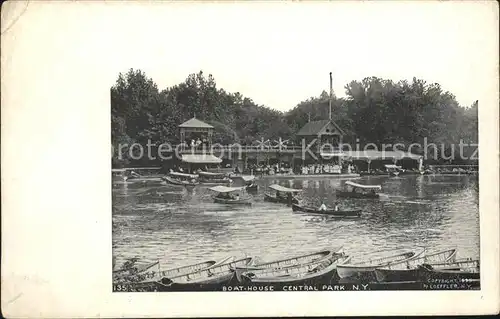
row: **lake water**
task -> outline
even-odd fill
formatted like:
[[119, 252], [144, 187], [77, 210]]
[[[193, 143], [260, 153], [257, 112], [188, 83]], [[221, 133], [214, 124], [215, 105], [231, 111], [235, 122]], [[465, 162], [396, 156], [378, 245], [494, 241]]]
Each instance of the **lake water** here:
[[144, 261], [160, 260], [163, 269], [209, 260], [218, 260], [230, 255], [238, 257], [246, 255], [256, 256], [262, 260], [271, 260], [288, 256], [293, 256], [342, 245], [347, 254], [357, 259], [367, 253], [381, 256], [394, 249], [417, 249], [416, 244], [430, 251], [452, 248], [458, 248], [457, 258], [468, 257], [479, 258], [479, 226], [478, 181], [477, 176], [418, 176], [393, 177], [375, 176], [351, 179], [357, 183], [382, 185], [381, 200], [339, 199], [342, 208], [362, 208], [364, 213], [361, 219], [345, 220], [294, 212], [287, 205], [264, 202], [263, 195], [267, 185], [275, 183], [288, 187], [304, 189], [301, 196], [307, 204], [319, 206], [323, 200], [329, 207], [335, 203], [335, 189], [340, 188], [345, 181], [340, 179], [324, 179], [294, 180], [266, 178], [258, 180], [259, 190], [251, 207], [230, 207], [212, 202], [213, 192], [201, 185], [190, 191], [180, 186], [166, 185], [159, 182], [115, 185], [113, 189], [113, 252], [118, 266], [128, 258], [137, 257]]

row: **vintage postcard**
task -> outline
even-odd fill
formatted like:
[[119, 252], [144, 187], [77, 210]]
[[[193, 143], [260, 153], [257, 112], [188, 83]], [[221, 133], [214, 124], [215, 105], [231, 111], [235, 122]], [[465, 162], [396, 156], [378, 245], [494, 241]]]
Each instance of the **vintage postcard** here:
[[[498, 5], [493, 2], [255, 2], [182, 3], [178, 2], [20, 2], [4, 4], [2, 16], [2, 86], [2, 142], [3, 154], [19, 151], [12, 143], [20, 129], [7, 124], [22, 122], [24, 113], [30, 124], [40, 121], [16, 105], [24, 85], [33, 114], [42, 114], [48, 108], [45, 147], [37, 146], [36, 152], [69, 150], [61, 157], [42, 155], [43, 168], [10, 155], [2, 156], [2, 165], [28, 165], [11, 171], [2, 170], [8, 214], [2, 228], [2, 308], [6, 315], [23, 317], [190, 316], [426, 314], [463, 314], [496, 313], [499, 307], [498, 184]], [[16, 175], [28, 166], [41, 178], [49, 166], [52, 176], [36, 188], [43, 194], [56, 192], [54, 208], [44, 220], [27, 213], [36, 202], [40, 215], [52, 209], [44, 199], [20, 203], [30, 197], [33, 177]], [[26, 229], [46, 230], [40, 242], [14, 241], [15, 229], [27, 220]], [[35, 143], [40, 137], [37, 124], [23, 135]], [[42, 245], [52, 259], [37, 261]], [[88, 299], [88, 308], [62, 306], [76, 303]], [[43, 87], [60, 97], [46, 98]], [[11, 257], [19, 246], [25, 257]], [[16, 287], [23, 280], [33, 286]], [[38, 291], [28, 298], [29, 287]], [[44, 105], [57, 99], [56, 107]]]

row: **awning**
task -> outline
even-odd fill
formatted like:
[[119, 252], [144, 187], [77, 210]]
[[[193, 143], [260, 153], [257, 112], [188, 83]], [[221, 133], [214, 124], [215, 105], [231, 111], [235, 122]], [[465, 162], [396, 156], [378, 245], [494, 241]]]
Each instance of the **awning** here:
[[301, 189], [296, 189], [288, 188], [275, 184], [271, 185], [268, 187], [277, 191], [284, 192], [300, 192], [303, 190]]
[[213, 164], [218, 164], [222, 162], [223, 161], [219, 158], [213, 155], [203, 154], [198, 155], [192, 154], [185, 154], [187, 155], [182, 155], [182, 161], [188, 163], [192, 163]]
[[346, 153], [340, 152], [324, 152], [319, 154], [321, 155], [319, 156], [324, 157], [342, 157], [347, 155]]
[[381, 189], [381, 185], [364, 185], [355, 183], [350, 181], [346, 181], [345, 184], [353, 187], [365, 189]]
[[384, 166], [387, 168], [396, 169], [400, 169], [403, 167], [391, 164], [388, 164]]
[[419, 160], [422, 156], [408, 152], [398, 151], [388, 151], [366, 150], [358, 150], [356, 151], [344, 151], [346, 157], [353, 159], [369, 160], [386, 159], [395, 159], [399, 160], [405, 158], [410, 158], [415, 160]]
[[222, 193], [226, 193], [235, 191], [239, 191], [245, 189], [245, 187], [229, 187], [218, 185], [220, 186], [217, 186], [210, 188], [209, 189], [216, 192]]
[[207, 172], [203, 171], [199, 171], [198, 174], [202, 176], [209, 176], [214, 177], [225, 176], [228, 174], [223, 172], [221, 173]]
[[196, 178], [199, 176], [197, 175], [192, 174], [188, 174], [177, 172], [172, 172], [168, 174], [172, 176], [183, 177], [192, 178]]
[[243, 176], [239, 176], [246, 182], [253, 181], [255, 178], [255, 176], [251, 175], [241, 175]]

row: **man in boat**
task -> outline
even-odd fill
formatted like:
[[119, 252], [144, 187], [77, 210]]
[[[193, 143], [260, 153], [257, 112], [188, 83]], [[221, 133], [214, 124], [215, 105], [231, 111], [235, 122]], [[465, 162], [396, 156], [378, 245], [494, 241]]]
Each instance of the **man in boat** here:
[[339, 202], [336, 202], [334, 208], [335, 211], [339, 211]]
[[322, 204], [319, 208], [320, 211], [326, 211], [327, 209], [326, 205], [323, 203]]

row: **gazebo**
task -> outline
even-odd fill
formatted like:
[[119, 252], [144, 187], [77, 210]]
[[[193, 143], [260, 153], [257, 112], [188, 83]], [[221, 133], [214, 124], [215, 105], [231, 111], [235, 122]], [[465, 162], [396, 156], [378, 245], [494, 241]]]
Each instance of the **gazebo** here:
[[198, 168], [208, 169], [208, 165], [218, 165], [223, 161], [209, 152], [212, 144], [212, 138], [214, 130], [213, 126], [197, 119], [194, 117], [179, 125], [181, 141], [184, 145], [182, 149], [184, 151], [191, 150], [192, 154], [181, 154], [181, 162], [188, 164], [188, 171], [191, 172]]
[[207, 148], [210, 148], [212, 143], [212, 138], [214, 130], [214, 127], [193, 117], [185, 122], [179, 125], [181, 142], [193, 147], [192, 143], [199, 141]]

